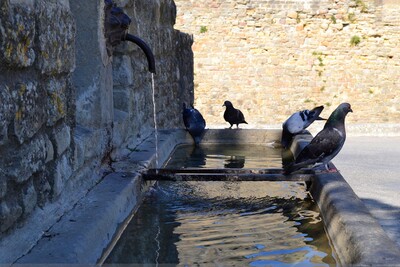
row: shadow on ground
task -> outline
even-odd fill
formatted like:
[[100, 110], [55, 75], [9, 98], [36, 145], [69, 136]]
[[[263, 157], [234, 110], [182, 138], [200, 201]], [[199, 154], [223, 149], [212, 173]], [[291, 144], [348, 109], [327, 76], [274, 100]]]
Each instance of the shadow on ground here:
[[400, 208], [396, 206], [390, 205], [382, 202], [375, 199], [365, 198], [360, 198], [367, 207], [374, 218], [377, 219], [382, 227], [391, 239], [396, 242], [400, 248]]

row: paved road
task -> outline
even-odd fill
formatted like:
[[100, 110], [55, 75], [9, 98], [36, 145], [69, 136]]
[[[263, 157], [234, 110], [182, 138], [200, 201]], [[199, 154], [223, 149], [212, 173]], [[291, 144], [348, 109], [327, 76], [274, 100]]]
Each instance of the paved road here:
[[342, 150], [332, 161], [356, 193], [363, 201], [372, 214], [379, 222], [390, 238], [400, 246], [400, 136], [393, 137], [349, 136]]

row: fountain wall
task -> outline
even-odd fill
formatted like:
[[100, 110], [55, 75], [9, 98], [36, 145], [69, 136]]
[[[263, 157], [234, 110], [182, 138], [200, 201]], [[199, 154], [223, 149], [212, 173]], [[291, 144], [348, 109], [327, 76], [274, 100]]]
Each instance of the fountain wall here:
[[[0, 175], [0, 246], [7, 245], [5, 241], [21, 229], [31, 228], [30, 237], [26, 242], [26, 249], [68, 210], [108, 173], [112, 171], [110, 163], [132, 150], [154, 131], [151, 77], [143, 51], [131, 43], [123, 43], [114, 48], [114, 55], [108, 56], [106, 49], [104, 31], [104, 0], [90, 1], [5, 0], [0, 2]], [[193, 84], [192, 37], [174, 29], [176, 10], [174, 2], [170, 0], [131, 0], [127, 1], [113, 1], [133, 19], [128, 32], [142, 38], [155, 53], [157, 73], [154, 77], [156, 96], [157, 117], [160, 128], [181, 128], [180, 114], [182, 101], [193, 101]], [[4, 261], [10, 255], [0, 255]]]

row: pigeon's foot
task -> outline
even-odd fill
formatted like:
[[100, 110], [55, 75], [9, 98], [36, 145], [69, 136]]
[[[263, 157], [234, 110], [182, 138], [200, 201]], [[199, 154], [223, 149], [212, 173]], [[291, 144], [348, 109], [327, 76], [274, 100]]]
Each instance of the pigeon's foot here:
[[335, 168], [328, 168], [330, 169], [326, 169], [318, 170], [317, 173], [339, 173], [339, 171]]
[[330, 169], [326, 172], [331, 173], [337, 173], [340, 171], [335, 168], [331, 168], [333, 169]]
[[335, 173], [339, 172], [335, 167], [331, 167], [331, 164], [329, 163], [325, 164], [324, 165], [325, 169], [327, 173]]

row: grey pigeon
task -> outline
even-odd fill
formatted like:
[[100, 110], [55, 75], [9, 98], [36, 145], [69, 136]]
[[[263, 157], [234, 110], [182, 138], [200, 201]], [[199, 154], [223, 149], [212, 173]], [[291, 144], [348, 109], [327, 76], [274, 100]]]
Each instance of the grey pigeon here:
[[235, 109], [230, 101], [225, 101], [223, 105], [224, 107], [225, 105], [226, 109], [223, 116], [225, 120], [226, 121], [230, 124], [230, 128], [232, 128], [233, 124], [236, 124], [238, 129], [240, 123], [244, 123], [247, 124], [247, 122], [246, 122], [243, 114], [239, 109]]
[[326, 122], [324, 127], [299, 154], [296, 158], [294, 164], [289, 164], [285, 169], [287, 174], [304, 167], [308, 165], [312, 165], [316, 163], [322, 163], [327, 171], [329, 171], [328, 163], [337, 155], [342, 148], [346, 139], [345, 122], [345, 117], [349, 112], [353, 112], [349, 103], [342, 103], [334, 110]]
[[200, 143], [204, 129], [205, 129], [206, 123], [201, 113], [196, 109], [192, 106], [193, 107], [186, 107], [186, 103], [183, 103], [183, 110], [182, 112], [184, 124], [186, 128], [192, 137], [196, 146]]
[[323, 111], [324, 107], [319, 105], [311, 110], [306, 109], [306, 110], [299, 111], [293, 114], [283, 123], [282, 128], [282, 133], [281, 142], [282, 146], [286, 149], [289, 145], [294, 135], [298, 134], [302, 132], [310, 125], [316, 120], [327, 120], [318, 116]]

